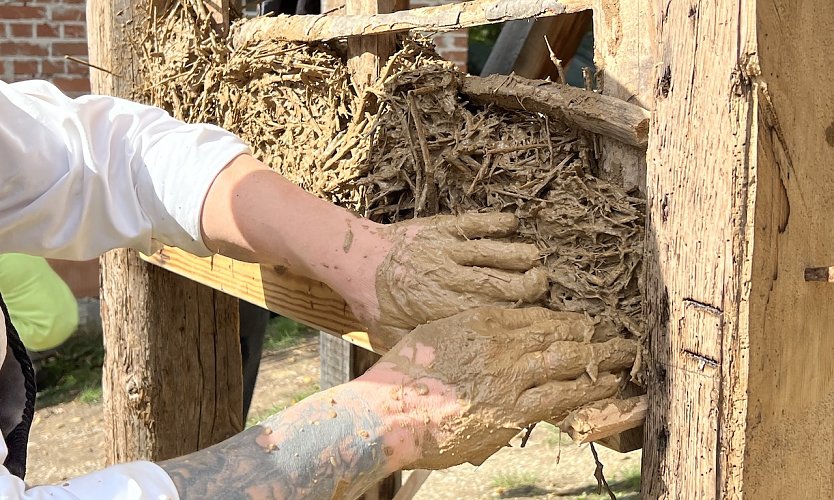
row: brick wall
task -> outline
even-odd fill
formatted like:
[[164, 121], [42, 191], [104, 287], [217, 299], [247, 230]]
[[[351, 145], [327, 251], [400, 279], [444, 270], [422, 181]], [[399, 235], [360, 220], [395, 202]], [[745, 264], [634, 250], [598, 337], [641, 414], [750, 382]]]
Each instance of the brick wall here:
[[[468, 55], [468, 30], [461, 30], [455, 32], [438, 34], [433, 37], [439, 54], [446, 59], [455, 63], [466, 72]], [[458, 2], [462, 0], [411, 0], [410, 3], [411, 8], [426, 7]], [[344, 0], [322, 0], [322, 11], [327, 12], [344, 5]]]
[[44, 79], [52, 82], [68, 95], [76, 96], [90, 92], [89, 71], [85, 65], [65, 59], [65, 55], [85, 60], [87, 52], [85, 14], [85, 0], [0, 0], [0, 76], [4, 81], [11, 82], [30, 79]]

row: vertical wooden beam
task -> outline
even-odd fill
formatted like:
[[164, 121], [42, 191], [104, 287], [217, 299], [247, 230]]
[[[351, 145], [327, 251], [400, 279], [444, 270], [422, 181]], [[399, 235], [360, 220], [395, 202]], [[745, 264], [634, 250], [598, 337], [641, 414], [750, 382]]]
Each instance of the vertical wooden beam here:
[[834, 355], [834, 288], [827, 282], [805, 282], [805, 267], [828, 267], [834, 264], [834, 245], [828, 235], [834, 233], [834, 169], [830, 168], [834, 144], [834, 89], [827, 80], [834, 63], [834, 4], [827, 0], [739, 0], [711, 2], [667, 2], [656, 12], [659, 36], [655, 118], [649, 145], [647, 282], [650, 343], [649, 417], [644, 450], [643, 498], [831, 498], [834, 493]]
[[[135, 251], [117, 250], [102, 256], [101, 307], [106, 349], [103, 386], [105, 409], [107, 459], [109, 463], [141, 459], [160, 460], [188, 453], [215, 443], [242, 430], [242, 377], [238, 331], [237, 300], [143, 262]], [[130, 98], [139, 77], [139, 58], [131, 41], [141, 39], [144, 16], [160, 7], [164, 1], [88, 0], [88, 24], [97, 27], [88, 34], [90, 59], [96, 65], [110, 70], [112, 74], [92, 69], [91, 80], [95, 92]]]
[[[652, 78], [654, 63], [652, 47], [654, 43], [654, 23], [649, 0], [634, 0], [615, 2], [608, 0], [597, 0], [594, 11], [595, 59], [597, 70], [597, 85], [603, 94], [619, 98], [651, 110], [654, 87]], [[598, 142], [602, 150], [600, 157], [600, 173], [603, 178], [620, 183], [627, 189], [645, 190], [646, 161], [644, 152], [611, 139], [601, 137]]]
[[[373, 36], [348, 38], [348, 54], [349, 58], [348, 65], [354, 85], [359, 93], [367, 86], [374, 82], [379, 75], [382, 66], [394, 52], [396, 47], [396, 34], [392, 34]], [[394, 11], [397, 0], [345, 0], [345, 11], [347, 15], [358, 14], [368, 14], [389, 13]]]

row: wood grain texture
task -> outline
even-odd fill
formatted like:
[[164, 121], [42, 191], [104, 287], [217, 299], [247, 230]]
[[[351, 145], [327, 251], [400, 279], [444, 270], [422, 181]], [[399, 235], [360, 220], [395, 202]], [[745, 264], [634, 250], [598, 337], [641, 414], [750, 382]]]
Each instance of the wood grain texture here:
[[[757, 130], [751, 153], [756, 156], [755, 181], [755, 217], [751, 271], [749, 313], [749, 339], [736, 347], [750, 356], [743, 473], [743, 495], [748, 498], [834, 498], [834, 306], [834, 290], [828, 283], [809, 283], [804, 280], [805, 267], [834, 264], [834, 168], [834, 86], [830, 85], [834, 66], [834, 2], [823, 0], [760, 0], [747, 13], [756, 17], [757, 60], [751, 57], [742, 65], [755, 91]], [[735, 495], [741, 489], [731, 482], [725, 491]]]
[[[654, 97], [654, 55], [652, 49], [654, 45], [654, 22], [649, 0], [616, 1], [612, 0], [594, 0], [595, 63], [597, 70], [597, 86], [602, 94], [617, 98], [631, 104], [651, 110]], [[607, 180], [620, 183], [625, 189], [635, 189], [645, 193], [646, 160], [644, 152], [604, 136], [598, 141], [601, 149], [599, 160], [600, 175]]]
[[646, 426], [643, 461], [643, 498], [686, 499], [735, 498], [740, 495], [745, 468], [745, 426], [749, 333], [753, 318], [749, 305], [753, 218], [756, 166], [754, 144], [756, 137], [755, 95], [751, 88], [748, 63], [755, 52], [755, 19], [747, 15], [752, 2], [741, 0], [697, 3], [675, 2], [657, 6], [650, 18], [656, 20], [658, 38], [654, 119], [649, 138], [647, 188], [646, 302], [650, 355], [648, 361], [648, 390], [650, 410]]
[[472, 101], [479, 104], [496, 104], [507, 109], [524, 110], [545, 113], [579, 128], [614, 139], [643, 149], [647, 146], [650, 113], [645, 109], [616, 98], [556, 83], [510, 76], [495, 75], [488, 77], [466, 77], [461, 91]]
[[358, 15], [341, 16], [337, 15], [283, 16], [272, 18], [259, 18], [240, 23], [232, 28], [231, 37], [235, 46], [241, 46], [249, 41], [264, 40], [279, 40], [309, 42], [330, 40], [340, 38], [411, 31], [444, 32], [482, 25], [499, 23], [507, 21], [552, 16], [591, 9], [593, 0], [515, 0], [511, 2], [504, 0], [473, 0], [468, 2], [456, 3], [432, 7], [426, 7], [386, 14]]
[[167, 247], [154, 254], [141, 256], [145, 261], [204, 285], [270, 310], [332, 335], [338, 336], [358, 346], [381, 353], [386, 351], [392, 346], [371, 346], [364, 328], [352, 314], [346, 302], [325, 284], [268, 266], [237, 261], [220, 255], [209, 257], [197, 257], [177, 248]]
[[[144, 263], [134, 251], [116, 250], [101, 258], [102, 275], [101, 306], [106, 349], [103, 383], [108, 464], [141, 459], [160, 460], [188, 453], [215, 443], [242, 430], [242, 377], [236, 300]], [[130, 98], [137, 79], [138, 57], [133, 52], [132, 40], [139, 39], [142, 16], [160, 3], [122, 0], [90, 0], [87, 4], [87, 20], [98, 29], [90, 31], [88, 42], [91, 62], [121, 77], [94, 69], [91, 76], [94, 92]]]

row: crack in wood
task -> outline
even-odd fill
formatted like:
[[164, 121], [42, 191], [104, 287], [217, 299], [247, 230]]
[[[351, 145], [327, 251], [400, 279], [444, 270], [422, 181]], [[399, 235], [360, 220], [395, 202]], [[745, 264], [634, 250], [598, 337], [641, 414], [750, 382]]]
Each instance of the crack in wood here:
[[723, 316], [723, 310], [717, 306], [707, 303], [691, 298], [684, 298], [682, 301], [685, 306], [689, 306], [709, 313], [719, 317]]

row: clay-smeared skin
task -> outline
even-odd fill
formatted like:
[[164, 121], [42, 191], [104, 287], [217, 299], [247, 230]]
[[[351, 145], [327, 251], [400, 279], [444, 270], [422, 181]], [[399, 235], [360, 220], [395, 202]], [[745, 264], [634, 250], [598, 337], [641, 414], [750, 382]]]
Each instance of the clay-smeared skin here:
[[582, 314], [557, 312], [542, 308], [513, 309], [479, 308], [418, 327], [368, 372], [360, 380], [389, 384], [396, 381], [383, 411], [401, 411], [417, 416], [423, 425], [422, 436], [418, 436], [421, 454], [408, 468], [441, 469], [465, 462], [480, 463], [502, 447], [525, 426], [540, 420], [561, 420], [570, 411], [591, 402], [615, 395], [623, 379], [622, 370], [627, 370], [633, 363], [638, 347], [634, 341], [615, 339], [599, 343], [590, 342], [596, 326]]
[[[582, 315], [537, 308], [508, 310], [482, 307], [418, 327], [361, 378], [309, 398], [229, 440], [202, 451], [162, 463], [184, 500], [214, 498], [231, 499], [351, 499], [394, 470], [406, 468], [444, 468], [468, 461], [478, 464], [503, 446], [527, 424], [544, 419], [558, 419], [577, 407], [616, 394], [621, 378], [620, 373], [633, 363], [637, 345], [621, 338], [599, 343], [590, 342], [596, 326]], [[596, 372], [596, 383], [586, 373]]]
[[385, 226], [380, 234], [393, 245], [376, 272], [376, 294], [378, 301], [378, 312], [367, 319], [371, 332], [387, 346], [391, 346], [416, 326], [481, 306], [511, 306], [517, 303], [535, 303], [547, 290], [547, 273], [539, 266], [541, 257], [535, 245], [501, 242], [489, 239], [511, 235], [517, 230], [518, 220], [513, 214], [490, 213], [455, 216], [438, 216]]

